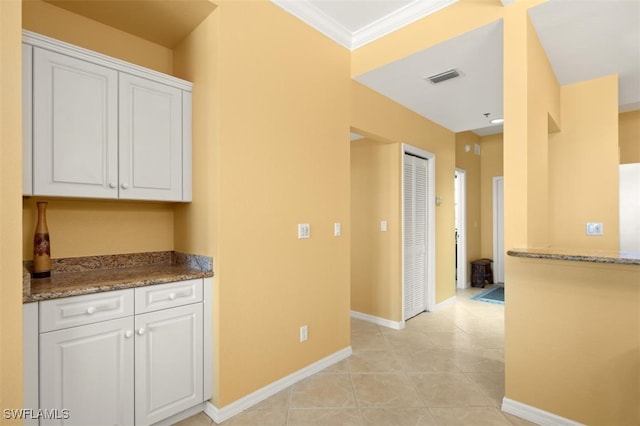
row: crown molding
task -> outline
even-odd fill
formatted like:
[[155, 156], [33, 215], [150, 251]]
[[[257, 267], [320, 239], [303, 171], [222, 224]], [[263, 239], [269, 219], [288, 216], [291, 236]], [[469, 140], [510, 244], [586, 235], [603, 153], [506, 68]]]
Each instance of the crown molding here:
[[354, 50], [403, 27], [412, 23], [441, 9], [457, 2], [459, 0], [417, 0], [401, 8], [353, 33], [351, 41], [351, 50]]
[[299, 0], [270, 0], [275, 4], [349, 50], [354, 50], [390, 33], [454, 3], [459, 0], [417, 0], [397, 10], [353, 33], [307, 1]]
[[287, 12], [291, 14], [317, 30], [344, 47], [351, 50], [352, 33], [307, 1], [293, 0], [270, 0], [275, 4]]

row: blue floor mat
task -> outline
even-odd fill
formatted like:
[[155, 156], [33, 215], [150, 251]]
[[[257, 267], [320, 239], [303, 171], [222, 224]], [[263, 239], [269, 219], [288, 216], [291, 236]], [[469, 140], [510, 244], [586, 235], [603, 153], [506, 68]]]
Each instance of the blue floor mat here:
[[470, 299], [491, 303], [504, 304], [504, 285], [497, 285], [488, 290], [474, 296]]

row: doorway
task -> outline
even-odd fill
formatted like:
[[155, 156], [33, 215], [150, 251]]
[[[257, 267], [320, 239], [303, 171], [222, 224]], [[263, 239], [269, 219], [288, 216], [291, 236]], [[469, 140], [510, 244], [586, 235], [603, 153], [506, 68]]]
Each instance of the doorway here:
[[493, 269], [494, 277], [494, 282], [499, 283], [504, 283], [504, 255], [505, 253], [504, 244], [504, 179], [501, 175], [500, 177], [493, 177], [493, 251], [494, 265]]
[[403, 144], [402, 149], [402, 239], [403, 243], [402, 248], [403, 320], [406, 320], [425, 311], [432, 311], [435, 307], [435, 155], [412, 146]]
[[463, 289], [467, 287], [467, 278], [466, 231], [466, 174], [465, 170], [456, 168], [454, 175], [455, 183], [454, 187], [455, 189], [454, 195], [455, 201], [455, 220], [456, 268], [456, 288]]

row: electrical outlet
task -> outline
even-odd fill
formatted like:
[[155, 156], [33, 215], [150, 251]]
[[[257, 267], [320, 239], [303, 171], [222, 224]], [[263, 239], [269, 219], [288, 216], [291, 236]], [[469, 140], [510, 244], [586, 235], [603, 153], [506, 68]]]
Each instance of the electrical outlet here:
[[388, 224], [386, 220], [384, 220], [380, 222], [380, 231], [383, 232], [387, 232], [388, 228]]
[[341, 223], [334, 223], [334, 236], [339, 237], [337, 236], [341, 236]]
[[307, 340], [308, 336], [308, 332], [307, 325], [305, 325], [300, 327], [300, 342], [303, 342]]

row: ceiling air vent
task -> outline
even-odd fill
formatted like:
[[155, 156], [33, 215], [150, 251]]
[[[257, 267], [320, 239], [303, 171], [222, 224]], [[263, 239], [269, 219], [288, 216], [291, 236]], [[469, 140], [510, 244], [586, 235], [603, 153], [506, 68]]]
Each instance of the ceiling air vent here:
[[454, 78], [459, 77], [461, 74], [455, 69], [449, 69], [451, 70], [444, 71], [444, 72], [433, 75], [426, 78], [428, 80], [433, 84], [437, 84]]

